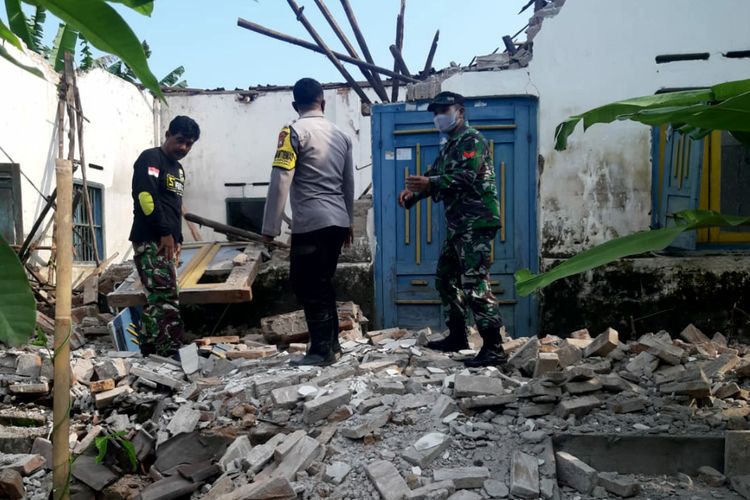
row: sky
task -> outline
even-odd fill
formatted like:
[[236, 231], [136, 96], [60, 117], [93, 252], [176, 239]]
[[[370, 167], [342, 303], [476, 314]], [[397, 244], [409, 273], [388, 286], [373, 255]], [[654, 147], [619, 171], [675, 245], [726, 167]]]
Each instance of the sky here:
[[[325, 56], [237, 27], [237, 18], [241, 17], [275, 30], [303, 39], [312, 40], [285, 0], [156, 0], [152, 17], [146, 17], [124, 8], [118, 9], [140, 39], [147, 40], [153, 52], [148, 64], [159, 79], [181, 64], [186, 70], [184, 76], [190, 87], [207, 89], [224, 88], [228, 90], [268, 84], [290, 85], [302, 77], [312, 77], [324, 82], [341, 82], [343, 78]], [[440, 39], [433, 66], [438, 69], [448, 66], [453, 61], [465, 66], [474, 56], [487, 54], [502, 46], [502, 36], [514, 34], [526, 24], [531, 12], [517, 13], [527, 0], [407, 0], [405, 17], [404, 58], [411, 72], [416, 73], [423, 68], [435, 30], [440, 29]], [[395, 40], [395, 26], [401, 0], [350, 0], [376, 64], [392, 69], [393, 59], [388, 48]], [[332, 49], [345, 52], [313, 0], [298, 0], [313, 25]], [[339, 0], [324, 1], [361, 55]], [[362, 80], [362, 75], [352, 65], [346, 65], [356, 80]], [[54, 24], [47, 29], [47, 36], [52, 37], [56, 28]]]

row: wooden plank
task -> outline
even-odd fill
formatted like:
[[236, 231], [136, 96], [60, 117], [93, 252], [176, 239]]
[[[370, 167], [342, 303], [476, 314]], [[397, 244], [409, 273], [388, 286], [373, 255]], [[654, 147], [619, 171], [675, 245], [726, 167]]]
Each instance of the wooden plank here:
[[[198, 250], [180, 272], [178, 280], [182, 279], [188, 273], [192, 276], [191, 281], [197, 282], [211, 261], [205, 257], [211, 252], [216, 255], [220, 249], [230, 247], [243, 248], [249, 258], [245, 264], [233, 268], [224, 283], [213, 283], [193, 284], [180, 288], [179, 295], [180, 302], [184, 304], [236, 303], [251, 301], [253, 297], [251, 287], [260, 269], [262, 248], [254, 243], [227, 243], [202, 243], [185, 245], [185, 248], [197, 248]], [[146, 304], [145, 294], [135, 271], [118, 289], [108, 295], [108, 302], [111, 307], [127, 307]]]
[[239, 336], [214, 336], [212, 337], [204, 337], [199, 339], [195, 341], [195, 343], [202, 346], [206, 346], [214, 344], [222, 344], [220, 343], [229, 344], [237, 344], [241, 341]]

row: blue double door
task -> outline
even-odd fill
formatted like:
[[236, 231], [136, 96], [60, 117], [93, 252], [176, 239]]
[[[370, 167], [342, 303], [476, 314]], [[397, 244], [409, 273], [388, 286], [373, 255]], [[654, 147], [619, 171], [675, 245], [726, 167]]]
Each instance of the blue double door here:
[[[377, 245], [375, 266], [376, 320], [380, 327], [443, 327], [443, 309], [434, 285], [437, 261], [446, 236], [446, 227], [442, 203], [423, 200], [409, 210], [397, 206], [397, 194], [403, 189], [406, 176], [423, 174], [434, 162], [446, 137], [435, 130], [431, 113], [426, 111], [427, 102], [374, 106], [372, 119], [373, 171], [375, 221]], [[536, 227], [536, 100], [529, 98], [478, 98], [466, 101], [466, 115], [471, 125], [482, 133], [491, 145], [501, 209], [502, 228], [497, 234], [492, 246], [491, 284], [502, 311], [508, 333], [515, 337], [536, 334], [538, 302], [533, 298], [520, 298], [515, 292], [513, 273], [520, 268], [530, 268], [535, 272], [538, 265]]]

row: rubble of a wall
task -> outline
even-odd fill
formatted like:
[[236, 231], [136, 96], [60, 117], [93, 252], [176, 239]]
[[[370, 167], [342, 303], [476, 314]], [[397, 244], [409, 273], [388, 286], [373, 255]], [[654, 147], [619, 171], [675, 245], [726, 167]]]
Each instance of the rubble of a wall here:
[[[507, 368], [466, 369], [459, 360], [472, 352], [449, 356], [424, 348], [430, 330], [412, 331], [396, 328], [368, 333], [354, 303], [341, 311], [343, 357], [330, 367], [288, 367], [290, 352], [304, 352], [304, 336], [293, 336], [298, 313], [264, 321], [264, 334], [207, 336], [184, 348], [180, 361], [130, 352], [104, 351], [88, 346], [72, 351], [72, 440], [74, 488], [79, 498], [204, 498], [208, 499], [287, 498], [614, 498], [644, 495], [650, 498], [705, 498], [731, 494], [729, 488], [750, 499], [748, 447], [750, 440], [750, 346], [730, 345], [720, 333], [709, 338], [691, 324], [673, 338], [668, 332], [647, 333], [634, 342], [622, 342], [612, 328], [592, 338], [584, 329], [567, 338], [509, 339], [503, 344], [510, 357]], [[10, 498], [46, 499], [50, 491], [51, 359], [45, 347], [3, 350], [0, 360], [0, 451], [0, 488]], [[662, 477], [618, 473], [554, 448], [551, 437], [563, 433], [587, 434], [720, 436], [726, 432], [726, 459], [723, 472], [706, 464], [692, 477], [684, 474]], [[104, 461], [98, 463], [96, 441], [110, 435]], [[130, 457], [119, 437], [132, 444], [134, 457]], [[286, 351], [266, 342], [268, 337], [284, 345]]]

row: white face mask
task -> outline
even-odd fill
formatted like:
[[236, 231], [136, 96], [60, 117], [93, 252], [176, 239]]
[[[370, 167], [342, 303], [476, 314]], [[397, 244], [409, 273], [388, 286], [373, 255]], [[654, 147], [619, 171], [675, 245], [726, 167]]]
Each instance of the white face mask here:
[[433, 120], [435, 126], [439, 131], [443, 133], [447, 133], [454, 129], [457, 123], [458, 119], [458, 114], [457, 110], [453, 109], [445, 113], [435, 115]]

